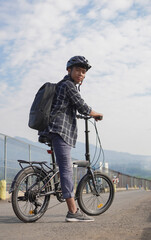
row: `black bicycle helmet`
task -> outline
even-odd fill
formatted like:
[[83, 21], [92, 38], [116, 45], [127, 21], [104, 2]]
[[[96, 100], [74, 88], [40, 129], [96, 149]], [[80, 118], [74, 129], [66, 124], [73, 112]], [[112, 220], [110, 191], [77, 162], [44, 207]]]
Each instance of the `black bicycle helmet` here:
[[91, 67], [91, 66], [88, 61], [84, 56], [75, 56], [71, 58], [70, 58], [68, 62], [67, 63], [66, 69], [67, 71], [69, 67], [70, 68], [74, 66], [79, 66], [84, 68], [88, 71]]

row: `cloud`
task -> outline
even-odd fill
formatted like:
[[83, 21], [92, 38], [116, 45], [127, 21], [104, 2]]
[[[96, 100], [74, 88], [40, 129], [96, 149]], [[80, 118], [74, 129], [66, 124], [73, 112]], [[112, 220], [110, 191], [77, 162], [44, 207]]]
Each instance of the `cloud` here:
[[147, 90], [137, 93], [138, 92], [135, 93], [131, 96], [129, 97], [146, 97], [151, 96], [151, 88], [149, 89], [145, 89]]
[[[149, 1], [119, 0], [102, 1], [94, 0], [91, 4], [88, 0], [82, 1], [57, 0], [31, 1], [26, 0], [20, 1], [12, 1], [2, 1], [2, 6], [0, 10], [0, 51], [1, 55], [0, 84], [1, 82], [0, 95], [1, 99], [0, 106], [1, 121], [0, 132], [13, 136], [17, 135], [27, 137], [31, 139], [36, 139], [36, 133], [28, 128], [28, 115], [30, 107], [36, 92], [43, 83], [47, 81], [57, 82], [66, 74], [65, 67], [66, 63], [69, 58], [74, 55], [83, 55], [90, 60], [93, 67], [88, 73], [81, 89], [81, 93], [86, 102], [96, 110], [104, 113], [104, 121], [102, 123], [104, 143], [104, 147], [112, 150], [127, 151], [134, 153], [151, 154], [149, 144], [150, 138], [145, 129], [150, 128], [150, 122], [151, 116], [148, 108], [150, 100], [150, 94], [151, 84], [150, 80], [151, 74], [150, 66], [151, 56], [151, 43], [150, 45], [151, 33], [150, 25], [151, 19], [151, 9]], [[142, 140], [135, 145], [141, 127], [141, 131]], [[80, 130], [79, 136], [79, 140], [83, 138]], [[144, 116], [148, 116], [148, 120], [143, 120]], [[143, 139], [147, 139], [144, 144]], [[133, 135], [132, 139], [129, 134]]]

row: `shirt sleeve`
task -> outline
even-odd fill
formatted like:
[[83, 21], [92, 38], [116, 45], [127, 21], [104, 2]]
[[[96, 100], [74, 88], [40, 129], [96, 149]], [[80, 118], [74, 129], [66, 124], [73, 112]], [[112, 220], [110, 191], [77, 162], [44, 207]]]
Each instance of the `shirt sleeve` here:
[[67, 95], [72, 103], [72, 104], [76, 106], [76, 108], [80, 114], [89, 115], [92, 109], [92, 108], [87, 105], [81, 97], [81, 96], [78, 91], [76, 87], [73, 82], [69, 81], [66, 81], [67, 91]]

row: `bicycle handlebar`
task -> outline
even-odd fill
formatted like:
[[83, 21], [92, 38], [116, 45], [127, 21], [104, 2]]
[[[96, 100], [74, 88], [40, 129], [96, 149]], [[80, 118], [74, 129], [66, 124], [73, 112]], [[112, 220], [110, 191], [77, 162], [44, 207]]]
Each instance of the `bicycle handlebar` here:
[[[79, 119], [87, 119], [94, 118], [92, 117], [94, 116], [89, 116], [81, 115], [77, 115], [75, 116]], [[96, 120], [102, 120], [102, 117], [100, 116], [96, 117], [94, 117]]]
[[76, 115], [77, 119], [89, 119], [93, 117], [90, 116], [80, 115]]

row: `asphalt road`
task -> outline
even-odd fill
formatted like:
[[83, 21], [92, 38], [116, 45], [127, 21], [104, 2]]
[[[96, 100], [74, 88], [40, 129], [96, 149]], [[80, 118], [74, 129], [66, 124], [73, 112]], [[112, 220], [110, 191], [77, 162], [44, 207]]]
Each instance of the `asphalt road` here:
[[151, 240], [151, 191], [137, 190], [133, 191], [127, 190], [129, 191], [118, 192], [115, 194], [115, 198], [113, 204], [106, 212], [99, 216], [95, 217], [95, 222], [85, 223], [67, 223], [64, 221], [67, 210], [66, 204], [64, 203], [60, 204], [55, 207], [51, 208], [51, 207], [58, 202], [54, 199], [51, 199], [49, 208], [43, 217], [35, 223], [23, 223], [15, 216], [10, 203], [7, 201], [0, 201], [0, 240], [69, 240], [130, 240]]

